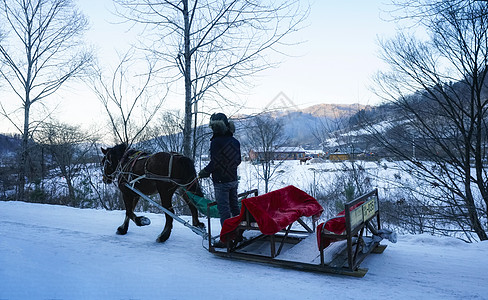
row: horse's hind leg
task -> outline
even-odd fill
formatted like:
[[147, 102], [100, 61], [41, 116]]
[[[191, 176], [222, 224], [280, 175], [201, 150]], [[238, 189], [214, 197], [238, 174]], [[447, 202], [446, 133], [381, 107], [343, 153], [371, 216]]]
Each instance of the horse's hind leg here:
[[[166, 221], [165, 226], [163, 230], [157, 239], [157, 242], [164, 242], [170, 237], [173, 225], [173, 218], [169, 215], [165, 213], [165, 217]], [[169, 192], [165, 193], [159, 192], [161, 200], [162, 206], [169, 210], [170, 212], [174, 213], [171, 202], [172, 197], [174, 190], [173, 192]]]
[[205, 229], [205, 224], [201, 222], [200, 221], [198, 217], [198, 211], [197, 209], [192, 203], [188, 197], [185, 193], [183, 193], [183, 197], [189, 208], [192, 216], [192, 225], [198, 227], [202, 229]]

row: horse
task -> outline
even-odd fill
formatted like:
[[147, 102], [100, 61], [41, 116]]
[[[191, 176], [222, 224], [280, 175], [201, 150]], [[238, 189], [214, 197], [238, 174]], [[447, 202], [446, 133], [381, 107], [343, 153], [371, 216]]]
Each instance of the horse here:
[[304, 157], [299, 159], [300, 162], [300, 166], [303, 162], [305, 164], [310, 160], [313, 158], [306, 156], [308, 157]]
[[[203, 196], [197, 177], [193, 161], [188, 157], [175, 153], [160, 152], [152, 154], [128, 148], [127, 144], [120, 144], [110, 148], [100, 148], [104, 156], [101, 163], [103, 167], [103, 182], [107, 184], [116, 183], [122, 194], [126, 212], [125, 218], [122, 225], [118, 227], [116, 233], [124, 236], [128, 231], [130, 219], [138, 226], [145, 226], [150, 224], [150, 219], [144, 216], [138, 216], [134, 213], [134, 209], [141, 197], [125, 185], [137, 178], [133, 183], [135, 189], [146, 195], [152, 195], [158, 193], [163, 207], [174, 213], [172, 206], [172, 196], [178, 188], [185, 187], [189, 191], [199, 196]], [[190, 201], [186, 193], [182, 193], [184, 200], [188, 203], [192, 216], [192, 225], [204, 229], [206, 225], [198, 220], [198, 210]], [[172, 228], [173, 218], [165, 213], [166, 222], [163, 230], [157, 238], [157, 242], [165, 242], [170, 236]]]

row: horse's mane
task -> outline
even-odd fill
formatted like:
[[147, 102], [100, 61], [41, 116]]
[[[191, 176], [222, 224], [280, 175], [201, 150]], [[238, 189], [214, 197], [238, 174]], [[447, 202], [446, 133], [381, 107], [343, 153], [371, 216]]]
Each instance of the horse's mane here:
[[127, 144], [123, 143], [121, 144], [119, 144], [113, 147], [112, 149], [114, 156], [120, 160], [126, 151], [128, 147]]

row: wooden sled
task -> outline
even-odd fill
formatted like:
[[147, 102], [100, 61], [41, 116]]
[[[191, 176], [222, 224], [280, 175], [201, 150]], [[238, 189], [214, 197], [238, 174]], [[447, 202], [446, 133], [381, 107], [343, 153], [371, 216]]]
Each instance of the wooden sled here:
[[[380, 228], [380, 219], [377, 189], [346, 204], [346, 208], [343, 216], [332, 218], [337, 222], [341, 217], [345, 228], [344, 232], [335, 233], [324, 229], [328, 221], [321, 224], [316, 228], [314, 220], [307, 223], [301, 218], [290, 224], [282, 230], [274, 234], [262, 234], [252, 214], [245, 208], [245, 219], [238, 225], [236, 232], [245, 234], [245, 238], [241, 242], [239, 237], [227, 243], [227, 248], [217, 248], [213, 247], [209, 238], [209, 251], [220, 257], [243, 260], [305, 271], [328, 273], [361, 277], [367, 273], [368, 269], [360, 267], [360, 263], [371, 253], [382, 253], [387, 246], [380, 244], [377, 235]], [[300, 249], [302, 243], [308, 248], [306, 252], [313, 252], [313, 260], [299, 258], [288, 253], [302, 253], [294, 249]], [[327, 251], [331, 247], [338, 251], [329, 260], [325, 259]], [[257, 196], [256, 190], [238, 195], [243, 198], [251, 195]], [[207, 231], [211, 237], [210, 218]], [[216, 204], [210, 202], [209, 207]]]

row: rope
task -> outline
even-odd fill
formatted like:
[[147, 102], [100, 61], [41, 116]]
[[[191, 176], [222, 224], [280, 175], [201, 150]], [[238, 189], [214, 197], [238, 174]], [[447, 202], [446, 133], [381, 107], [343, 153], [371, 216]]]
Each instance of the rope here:
[[[132, 162], [132, 166], [130, 166], [130, 169], [132, 169], [138, 159], [141, 159], [141, 156], [145, 153], [141, 151], [139, 151], [135, 152], [129, 159], [129, 160], [124, 166], [121, 164], [125, 157], [129, 151], [128, 149], [122, 156], [120, 160], [118, 161], [117, 166], [113, 173], [112, 173], [108, 175], [104, 173], [104, 167], [107, 163], [111, 164], [111, 162], [107, 160], [106, 159], [103, 167], [102, 165], [102, 173], [106, 178], [110, 179], [115, 186], [117, 186], [118, 180], [115, 180], [121, 175], [128, 175], [128, 180], [130, 181], [131, 176], [137, 175], [137, 174], [129, 172], [125, 172], [126, 168], [127, 170], [129, 166]], [[148, 156], [142, 158], [146, 158], [151, 156], [153, 155]]]
[[[107, 176], [104, 172], [104, 166], [102, 166], [102, 173], [106, 178], [110, 179], [112, 183], [116, 186], [117, 186], [116, 180], [118, 177], [121, 172], [122, 174], [122, 168], [120, 164], [121, 163], [118, 163], [116, 168], [114, 172], [108, 175]], [[104, 162], [107, 163], [107, 162], [108, 161]]]
[[156, 174], [150, 172], [146, 172], [145, 175], [148, 175], [153, 176], [155, 177], [150, 177], [146, 176], [146, 178], [144, 179], [152, 180], [167, 181], [172, 183], [180, 187], [186, 187], [193, 184], [198, 178], [199, 177], [195, 177], [194, 179], [187, 183], [180, 183], [175, 180], [174, 179], [169, 177]]

